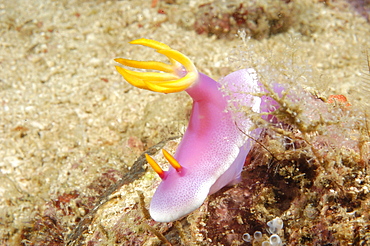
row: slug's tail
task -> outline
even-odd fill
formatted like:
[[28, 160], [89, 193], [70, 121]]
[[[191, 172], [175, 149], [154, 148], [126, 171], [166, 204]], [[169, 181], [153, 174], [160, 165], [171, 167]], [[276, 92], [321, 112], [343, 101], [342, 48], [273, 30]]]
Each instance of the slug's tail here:
[[[178, 51], [172, 49], [168, 46], [155, 40], [145, 39], [140, 39], [129, 42], [132, 44], [137, 44], [149, 47], [155, 49], [159, 53], [167, 56], [171, 63], [170, 65], [162, 62], [152, 61], [138, 61], [119, 58], [115, 59], [115, 61], [123, 65], [135, 68], [156, 70], [163, 71], [161, 72], [139, 72], [133, 71], [117, 66], [116, 67], [117, 71], [124, 77], [127, 82], [139, 88], [145, 89], [157, 92], [168, 93], [183, 91], [198, 81], [199, 75], [197, 69], [188, 57]], [[184, 68], [185, 70], [185, 76], [184, 73]]]

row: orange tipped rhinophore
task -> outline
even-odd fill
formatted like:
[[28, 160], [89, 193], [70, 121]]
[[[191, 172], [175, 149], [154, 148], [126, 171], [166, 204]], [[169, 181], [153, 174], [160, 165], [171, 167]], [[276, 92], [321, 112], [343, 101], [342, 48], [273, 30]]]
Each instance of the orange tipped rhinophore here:
[[[145, 154], [146, 159], [147, 161], [158, 175], [159, 175], [161, 179], [164, 179], [166, 176], [166, 172], [161, 169], [161, 168], [155, 160], [147, 154]], [[179, 163], [170, 153], [163, 149], [162, 150], [163, 154], [166, 159], [170, 164], [171, 166], [175, 168], [177, 172], [180, 172], [182, 170], [182, 166]]]
[[164, 149], [162, 149], [163, 154], [164, 156], [171, 165], [171, 166], [175, 168], [177, 172], [180, 172], [182, 169], [182, 167], [174, 157]]
[[147, 161], [158, 175], [159, 175], [161, 179], [164, 179], [165, 177], [165, 173], [162, 169], [157, 163], [154, 159], [147, 154], [145, 154], [146, 159]]

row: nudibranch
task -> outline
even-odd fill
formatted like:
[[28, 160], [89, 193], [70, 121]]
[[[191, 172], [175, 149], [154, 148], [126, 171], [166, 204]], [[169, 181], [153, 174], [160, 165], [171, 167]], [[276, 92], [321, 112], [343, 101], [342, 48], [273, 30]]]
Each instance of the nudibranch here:
[[[190, 213], [202, 205], [208, 195], [213, 194], [224, 186], [238, 182], [246, 157], [252, 146], [251, 140], [248, 136], [258, 137], [261, 129], [255, 128], [251, 120], [241, 111], [241, 107], [249, 107], [255, 112], [260, 112], [261, 98], [255, 94], [261, 91], [254, 69], [243, 69], [228, 75], [219, 83], [204, 74], [200, 73], [188, 57], [164, 44], [150, 39], [139, 39], [129, 43], [146, 46], [154, 49], [159, 53], [165, 55], [169, 59], [170, 64], [154, 61], [138, 61], [119, 58], [114, 60], [125, 66], [143, 69], [157, 70], [162, 72], [137, 72], [116, 66], [117, 71], [131, 84], [139, 88], [150, 90], [155, 92], [170, 93], [185, 91], [193, 98], [193, 105], [188, 127], [173, 157], [164, 149], [163, 154], [171, 166], [168, 171], [163, 171], [153, 158], [148, 155], [146, 157], [148, 162], [158, 174], [162, 180], [154, 194], [150, 204], [150, 215], [157, 222], [168, 222], [176, 220]], [[226, 89], [228, 93], [222, 93]]]

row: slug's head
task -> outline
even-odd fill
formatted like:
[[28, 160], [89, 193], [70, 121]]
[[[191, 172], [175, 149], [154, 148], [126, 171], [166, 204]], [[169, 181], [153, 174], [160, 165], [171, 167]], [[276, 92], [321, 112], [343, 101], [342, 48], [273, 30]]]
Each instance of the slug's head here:
[[187, 165], [188, 163], [181, 164], [169, 153], [166, 150], [162, 149], [162, 153], [170, 165], [169, 169], [166, 171], [162, 170], [154, 159], [148, 155], [146, 155], [147, 161], [158, 174], [162, 180], [155, 192], [151, 201], [149, 209], [149, 213], [154, 220], [158, 222], [168, 222], [176, 220], [190, 213], [202, 205], [209, 192], [210, 182], [204, 179], [204, 172], [197, 172], [197, 168]]
[[158, 70], [163, 72], [139, 72], [133, 71], [117, 66], [116, 67], [117, 71], [124, 77], [127, 82], [139, 88], [145, 89], [157, 92], [168, 93], [183, 91], [198, 81], [199, 74], [196, 68], [189, 58], [178, 51], [172, 49], [168, 46], [155, 40], [145, 39], [140, 39], [129, 42], [132, 44], [137, 44], [149, 47], [155, 49], [159, 53], [167, 56], [171, 64], [167, 64], [162, 62], [152, 61], [138, 61], [119, 58], [115, 59], [115, 61], [123, 65], [135, 68]]

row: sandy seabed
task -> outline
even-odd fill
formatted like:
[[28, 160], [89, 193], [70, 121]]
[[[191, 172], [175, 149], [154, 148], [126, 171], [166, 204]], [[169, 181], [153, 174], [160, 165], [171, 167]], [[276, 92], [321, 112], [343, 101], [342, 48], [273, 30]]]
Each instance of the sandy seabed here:
[[[249, 66], [248, 61], [243, 61], [243, 54], [255, 55], [271, 59], [287, 59], [286, 54], [295, 54], [298, 63], [312, 68], [315, 72], [301, 71], [316, 75], [319, 80], [309, 81], [304, 85], [326, 96], [333, 94], [343, 94], [356, 106], [369, 106], [367, 68], [370, 34], [369, 5], [353, 4], [358, 1], [307, 1], [294, 1], [291, 24], [286, 31], [260, 39], [251, 39], [245, 44], [240, 37], [217, 38], [213, 35], [197, 34], [193, 27], [198, 17], [196, 13], [202, 4], [216, 2], [217, 6], [226, 5], [221, 1], [207, 1], [179, 0], [171, 4], [161, 0], [154, 8], [151, 1], [138, 0], [126, 1], [66, 1], [51, 1], [2, 0], [0, 4], [0, 174], [0, 245], [41, 245], [47, 241], [62, 245], [68, 242], [84, 242], [75, 230], [106, 193], [114, 194], [109, 188], [128, 173], [134, 162], [145, 150], [163, 140], [183, 134], [192, 103], [185, 93], [167, 95], [141, 90], [130, 85], [115, 71], [113, 59], [119, 57], [142, 60], [163, 59], [151, 49], [128, 44], [132, 39], [149, 38], [163, 42], [189, 56], [200, 71], [216, 79], [240, 68]], [[137, 190], [143, 192], [147, 204], [159, 179], [149, 170], [119, 191], [114, 196], [124, 200], [116, 203], [122, 208], [137, 209], [139, 200]], [[91, 238], [101, 238], [95, 233], [99, 229], [107, 242], [110, 235], [98, 226], [118, 223], [120, 219], [108, 219], [111, 215], [107, 214], [103, 219], [90, 219], [84, 230], [90, 225]], [[137, 245], [155, 245], [160, 243], [152, 229], [145, 230], [146, 237]], [[272, 7], [263, 3], [272, 1], [255, 1], [267, 8]], [[125, 234], [125, 238], [129, 241], [136, 235]], [[176, 142], [169, 141], [169, 145], [175, 150]]]

